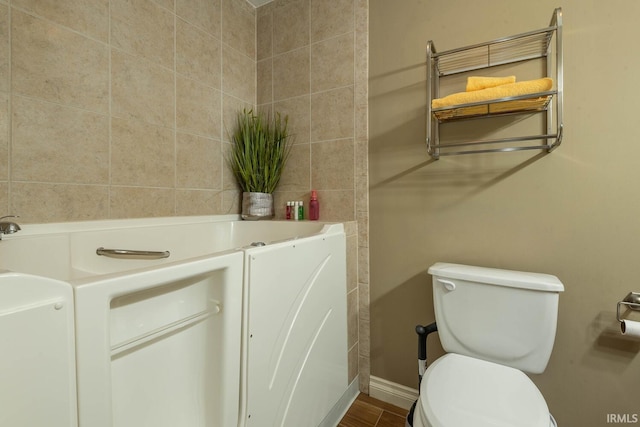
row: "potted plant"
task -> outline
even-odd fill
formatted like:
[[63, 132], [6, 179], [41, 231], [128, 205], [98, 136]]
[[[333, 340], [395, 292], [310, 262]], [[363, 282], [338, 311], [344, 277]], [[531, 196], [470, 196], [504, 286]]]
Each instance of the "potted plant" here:
[[230, 166], [239, 185], [243, 192], [242, 209], [242, 219], [269, 219], [274, 217], [273, 198], [272, 194], [275, 190], [279, 182], [291, 149], [292, 142], [288, 130], [288, 115], [283, 118], [279, 113], [269, 114], [246, 109], [238, 114], [236, 126], [232, 134], [232, 145], [229, 160]]

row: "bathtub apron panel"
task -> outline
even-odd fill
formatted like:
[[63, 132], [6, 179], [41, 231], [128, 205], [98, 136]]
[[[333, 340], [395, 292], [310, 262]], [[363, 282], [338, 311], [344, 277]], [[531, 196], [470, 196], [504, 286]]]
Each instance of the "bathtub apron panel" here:
[[344, 233], [288, 241], [246, 251], [245, 263], [248, 267], [248, 281], [245, 285], [248, 291], [248, 314], [246, 375], [244, 383], [247, 390], [246, 411], [243, 417], [247, 426], [265, 427], [272, 426], [294, 427], [319, 425], [348, 387], [346, 316], [346, 254]]
[[76, 287], [77, 312], [78, 392], [80, 425], [95, 427], [173, 427], [178, 426], [201, 427], [236, 427], [238, 423], [240, 384], [242, 281], [242, 254], [238, 252], [153, 268], [122, 276], [115, 276]]
[[0, 426], [23, 427], [41, 426], [56, 427], [77, 427], [74, 342], [73, 299], [71, 285], [51, 279], [24, 274], [0, 271], [0, 335], [2, 342], [0, 357]]

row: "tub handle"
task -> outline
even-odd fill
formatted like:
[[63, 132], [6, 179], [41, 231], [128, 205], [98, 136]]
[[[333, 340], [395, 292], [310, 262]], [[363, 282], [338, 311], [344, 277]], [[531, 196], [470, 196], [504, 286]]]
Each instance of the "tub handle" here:
[[117, 249], [107, 249], [103, 247], [98, 247], [95, 253], [100, 256], [105, 256], [113, 258], [125, 258], [152, 259], [158, 259], [167, 258], [171, 255], [169, 251], [151, 251], [139, 250]]

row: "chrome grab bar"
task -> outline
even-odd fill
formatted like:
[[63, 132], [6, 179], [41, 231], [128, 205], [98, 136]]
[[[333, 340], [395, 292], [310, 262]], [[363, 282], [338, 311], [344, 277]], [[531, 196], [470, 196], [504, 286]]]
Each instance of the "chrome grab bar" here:
[[117, 249], [107, 249], [103, 247], [96, 248], [96, 254], [100, 256], [105, 256], [113, 258], [125, 258], [152, 259], [158, 259], [167, 258], [171, 255], [169, 251], [151, 251], [139, 250]]

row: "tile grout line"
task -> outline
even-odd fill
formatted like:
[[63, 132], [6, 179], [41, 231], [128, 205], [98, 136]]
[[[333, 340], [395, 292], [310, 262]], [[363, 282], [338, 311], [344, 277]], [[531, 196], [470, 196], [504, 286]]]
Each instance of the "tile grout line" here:
[[108, 143], [108, 158], [107, 163], [108, 173], [106, 217], [111, 220], [112, 216], [113, 194], [113, 161], [113, 103], [113, 66], [112, 61], [113, 59], [111, 41], [112, 37], [112, 6], [110, 1], [107, 6], [108, 7], [107, 18], [107, 39], [106, 43], [108, 59], [108, 103], [107, 107], [108, 121], [107, 139]]
[[13, 53], [12, 49], [13, 45], [13, 40], [12, 25], [13, 27], [12, 7], [9, 1], [7, 5], [7, 19], [8, 59], [9, 63], [7, 81], [8, 85], [7, 90], [7, 129], [6, 135], [7, 139], [7, 179], [6, 206], [7, 212], [2, 215], [18, 215], [18, 212], [12, 212], [15, 204], [13, 197], [13, 170], [11, 161], [13, 152], [13, 78]]

